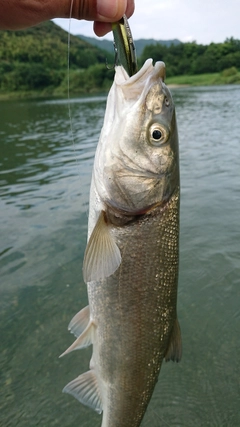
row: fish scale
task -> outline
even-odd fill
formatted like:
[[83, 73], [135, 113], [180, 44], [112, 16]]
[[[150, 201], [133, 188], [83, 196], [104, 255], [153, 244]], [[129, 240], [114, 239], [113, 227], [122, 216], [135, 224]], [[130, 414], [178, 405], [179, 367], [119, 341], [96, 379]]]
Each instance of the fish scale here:
[[[106, 405], [109, 409], [104, 413], [102, 426], [113, 427], [135, 427], [139, 426], [153, 391], [176, 317], [176, 307], [177, 291], [176, 286], [178, 271], [178, 238], [179, 216], [179, 188], [164, 208], [157, 208], [148, 214], [136, 219], [122, 228], [111, 226], [123, 256], [124, 261], [116, 273], [103, 281], [88, 284], [88, 291], [91, 313], [97, 324], [101, 325], [101, 336], [98, 343], [99, 359], [103, 362], [98, 365], [99, 375], [103, 380], [112, 384], [108, 392]], [[170, 268], [162, 276], [163, 266], [163, 259], [169, 260]], [[131, 245], [125, 238], [131, 234]]]

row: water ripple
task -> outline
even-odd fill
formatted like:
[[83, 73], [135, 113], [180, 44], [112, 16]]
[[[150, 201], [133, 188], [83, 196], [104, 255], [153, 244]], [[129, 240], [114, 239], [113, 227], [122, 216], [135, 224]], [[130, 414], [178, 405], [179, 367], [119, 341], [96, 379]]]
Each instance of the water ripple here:
[[[89, 189], [94, 154], [105, 111], [105, 97], [71, 99], [73, 140], [69, 121], [68, 100], [55, 100], [7, 102], [0, 105], [1, 122], [0, 127], [1, 148], [0, 167], [0, 208], [1, 212], [0, 267], [1, 272], [0, 305], [1, 350], [0, 355], [0, 411], [3, 425], [11, 427], [40, 426], [100, 426], [101, 418], [69, 397], [61, 394], [62, 387], [70, 380], [88, 369], [90, 354], [88, 350], [71, 355], [65, 360], [57, 358], [72, 340], [67, 331], [67, 325], [73, 315], [87, 303], [86, 287], [82, 279], [82, 261], [86, 243]], [[177, 89], [172, 92], [176, 103], [180, 143], [181, 175], [181, 213], [180, 268], [178, 309], [183, 341], [183, 358], [180, 364], [164, 363], [154, 394], [142, 426], [220, 427], [240, 425], [239, 345], [240, 251], [239, 209], [240, 205], [240, 167], [239, 146], [240, 124], [238, 120], [240, 104], [240, 86]]]

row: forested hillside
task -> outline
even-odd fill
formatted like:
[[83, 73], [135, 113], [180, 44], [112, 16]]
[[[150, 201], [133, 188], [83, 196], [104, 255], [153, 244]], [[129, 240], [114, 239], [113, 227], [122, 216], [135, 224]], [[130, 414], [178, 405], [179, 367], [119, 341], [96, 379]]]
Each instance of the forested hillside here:
[[[47, 22], [29, 29], [20, 31], [0, 31], [0, 96], [25, 96], [25, 94], [44, 95], [62, 95], [67, 92], [68, 82], [68, 33], [52, 22]], [[139, 58], [139, 66], [148, 58], [153, 58], [154, 62], [160, 60], [166, 62], [167, 77], [171, 83], [198, 84], [240, 83], [240, 41], [231, 38], [222, 43], [206, 45], [199, 45], [195, 43], [176, 43], [169, 46], [158, 43], [145, 46], [142, 54]], [[75, 36], [71, 36], [70, 51], [70, 72], [69, 78], [71, 94], [91, 93], [98, 91], [107, 91], [113, 81], [114, 71], [106, 68], [106, 58], [109, 65], [113, 65], [114, 58], [112, 54], [88, 43]], [[206, 79], [202, 73], [208, 73]]]
[[[68, 48], [68, 33], [50, 21], [28, 29], [20, 31], [0, 31], [0, 92], [31, 91], [46, 91], [46, 93], [50, 93], [61, 87], [62, 92], [66, 89]], [[74, 76], [74, 84], [78, 85], [79, 91], [86, 91], [107, 86], [108, 87], [112, 81], [113, 73], [107, 73], [105, 64], [107, 59], [109, 63], [113, 63], [113, 55], [112, 55], [97, 48], [76, 37], [71, 36], [70, 51], [70, 69]], [[106, 75], [101, 81], [102, 70], [106, 71]]]
[[[160, 44], [166, 46], [176, 45], [181, 43], [178, 39], [166, 40], [143, 39], [139, 39], [134, 41], [136, 49], [137, 54], [139, 57], [142, 55], [144, 48], [148, 45], [153, 45]], [[106, 39], [102, 39], [94, 37], [89, 37], [82, 35], [77, 35], [77, 37], [81, 38], [81, 39], [86, 41], [91, 44], [105, 50], [109, 52], [113, 52], [113, 45], [112, 41]]]
[[146, 46], [141, 57], [142, 64], [149, 57], [156, 61], [160, 59], [166, 63], [167, 73], [168, 76], [194, 75], [197, 74], [222, 72], [224, 70], [234, 67], [238, 70], [240, 70], [240, 40], [231, 38], [222, 43], [212, 43], [209, 45], [202, 45], [194, 42], [190, 43], [182, 43], [177, 45], [165, 46], [159, 44]]

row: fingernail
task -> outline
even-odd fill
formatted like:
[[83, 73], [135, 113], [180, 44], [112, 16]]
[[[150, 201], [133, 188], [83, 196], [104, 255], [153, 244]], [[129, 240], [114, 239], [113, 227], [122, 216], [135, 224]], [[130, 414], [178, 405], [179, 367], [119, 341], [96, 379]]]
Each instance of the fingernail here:
[[102, 18], [113, 19], [115, 18], [118, 12], [118, 0], [97, 0], [97, 12]]

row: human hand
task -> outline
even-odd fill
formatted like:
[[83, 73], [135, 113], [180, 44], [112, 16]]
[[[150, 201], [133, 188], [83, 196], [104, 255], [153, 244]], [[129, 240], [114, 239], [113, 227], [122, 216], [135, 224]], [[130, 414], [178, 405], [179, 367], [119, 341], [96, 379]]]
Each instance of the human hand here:
[[[0, 7], [1, 11], [0, 20], [0, 29], [4, 30], [16, 30], [26, 28], [54, 18], [70, 18], [71, 0], [0, 0]], [[118, 21], [125, 14], [129, 17], [133, 14], [134, 8], [134, 0], [73, 0], [71, 18], [82, 19], [90, 21], [94, 21], [94, 30], [97, 36], [102, 36], [111, 31], [111, 27], [110, 23]]]
[[122, 18], [124, 14], [129, 18], [133, 14], [134, 10], [134, 0], [73, 0], [73, 4], [72, 17], [78, 19], [83, 19], [91, 21], [94, 21], [94, 31], [97, 36], [103, 36], [108, 32], [112, 30], [111, 23], [115, 22]]

